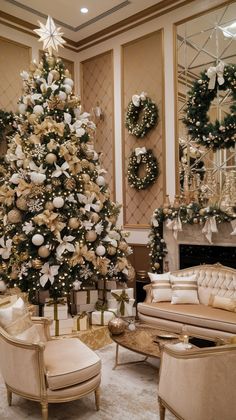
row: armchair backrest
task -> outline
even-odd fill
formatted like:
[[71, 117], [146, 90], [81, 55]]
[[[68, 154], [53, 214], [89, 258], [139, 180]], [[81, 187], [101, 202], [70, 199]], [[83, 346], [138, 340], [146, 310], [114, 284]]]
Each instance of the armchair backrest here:
[[5, 382], [11, 389], [16, 390], [23, 395], [31, 394], [30, 395], [39, 397], [45, 389], [45, 384], [43, 362], [43, 354], [44, 344], [29, 344], [8, 335], [4, 329], [0, 327], [0, 369]]
[[234, 420], [236, 411], [236, 389], [235, 385], [236, 381], [236, 345], [226, 345], [213, 348], [182, 350], [177, 350], [172, 346], [165, 347], [163, 351], [160, 371], [159, 390], [159, 397], [170, 407], [172, 411], [185, 420]]

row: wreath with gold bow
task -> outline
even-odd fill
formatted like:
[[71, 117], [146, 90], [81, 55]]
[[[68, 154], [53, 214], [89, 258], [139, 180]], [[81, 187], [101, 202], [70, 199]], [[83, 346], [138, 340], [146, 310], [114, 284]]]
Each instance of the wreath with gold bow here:
[[[153, 154], [151, 149], [148, 150], [144, 147], [140, 148], [136, 148], [132, 153], [129, 159], [128, 170], [128, 182], [131, 187], [139, 190], [146, 189], [150, 185], [151, 185], [155, 182], [159, 175], [159, 166], [158, 162], [156, 158]], [[140, 178], [139, 174], [141, 165], [145, 165], [145, 176]]]
[[[200, 79], [194, 82], [193, 86], [189, 94], [189, 99], [187, 103], [186, 116], [183, 120], [188, 130], [189, 135], [193, 141], [206, 147], [206, 148], [214, 150], [234, 147], [236, 138], [236, 65], [225, 65], [222, 61], [215, 67], [211, 67], [206, 71], [201, 73]], [[233, 102], [230, 108], [230, 112], [226, 115], [224, 119], [220, 121], [217, 119], [214, 124], [209, 119], [208, 113], [211, 103], [217, 96], [219, 91], [227, 91], [228, 90]]]
[[129, 133], [138, 137], [144, 137], [150, 129], [152, 129], [158, 122], [158, 109], [155, 103], [145, 95], [147, 94], [143, 92], [139, 95], [133, 95], [131, 100], [128, 105], [127, 110], [125, 121], [125, 125]]

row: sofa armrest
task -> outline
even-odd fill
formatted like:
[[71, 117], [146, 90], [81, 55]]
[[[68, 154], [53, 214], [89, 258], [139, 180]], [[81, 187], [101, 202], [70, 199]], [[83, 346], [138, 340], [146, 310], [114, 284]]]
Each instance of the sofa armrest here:
[[144, 291], [145, 289], [146, 295], [144, 302], [147, 303], [151, 303], [152, 301], [152, 285], [150, 284], [146, 284], [148, 285], [143, 286]]
[[41, 337], [44, 337], [45, 341], [51, 340], [50, 329], [49, 327], [50, 325], [53, 321], [50, 319], [46, 317], [31, 317], [32, 322], [37, 325], [37, 328], [39, 333]]
[[200, 349], [196, 348], [189, 350], [175, 350], [174, 346], [172, 345], [163, 348], [160, 372], [159, 389], [159, 397], [164, 406], [169, 407], [171, 411], [177, 413], [181, 418], [195, 420], [209, 419], [220, 420], [224, 418], [230, 420], [234, 419], [236, 407], [236, 390], [235, 388], [236, 376], [235, 366], [236, 362], [236, 345], [228, 345], [211, 348]]

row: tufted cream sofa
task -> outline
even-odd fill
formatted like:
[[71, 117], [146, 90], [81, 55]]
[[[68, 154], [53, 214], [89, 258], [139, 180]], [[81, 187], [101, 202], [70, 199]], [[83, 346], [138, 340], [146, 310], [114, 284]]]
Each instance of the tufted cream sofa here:
[[145, 286], [146, 294], [146, 298], [144, 302], [138, 304], [137, 309], [139, 318], [141, 322], [149, 324], [165, 330], [181, 333], [184, 325], [187, 334], [203, 337], [222, 338], [226, 338], [236, 334], [236, 312], [231, 312], [226, 310], [215, 308], [209, 306], [209, 299], [212, 294], [224, 297], [232, 298], [236, 298], [236, 270], [219, 264], [212, 265], [202, 265], [176, 271], [172, 273], [176, 276], [189, 276], [193, 274], [197, 274], [198, 293], [200, 304], [176, 304], [174, 305], [169, 302], [152, 303], [151, 283]]

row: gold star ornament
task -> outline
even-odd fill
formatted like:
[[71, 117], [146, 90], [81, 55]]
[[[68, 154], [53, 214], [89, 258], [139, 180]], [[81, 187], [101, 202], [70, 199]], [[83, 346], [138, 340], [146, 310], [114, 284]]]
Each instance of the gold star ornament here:
[[45, 25], [40, 22], [38, 22], [40, 26], [40, 29], [34, 29], [35, 34], [36, 32], [40, 37], [39, 42], [42, 41], [43, 43], [43, 48], [44, 50], [48, 50], [49, 54], [52, 55], [52, 50], [54, 50], [58, 51], [58, 46], [63, 47], [63, 45], [66, 41], [62, 38], [63, 33], [61, 32], [60, 31], [60, 27], [56, 28], [55, 24], [53, 20], [49, 15], [47, 19], [46, 25]]

